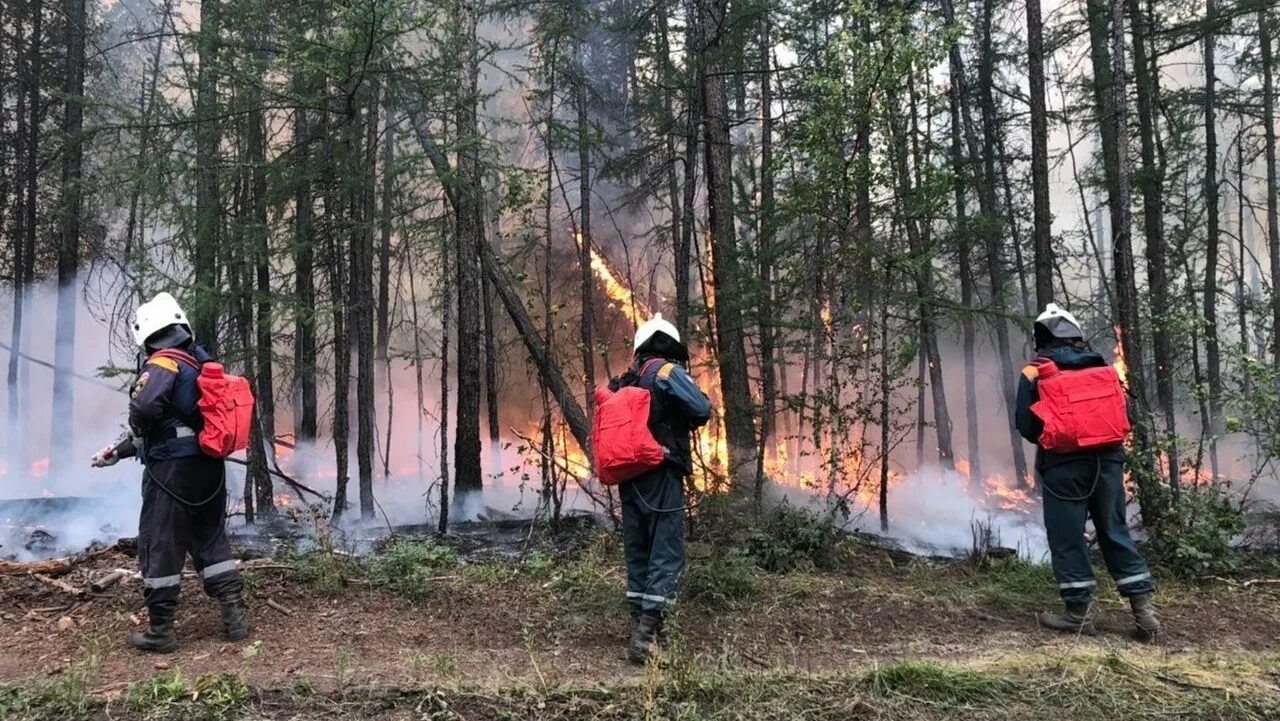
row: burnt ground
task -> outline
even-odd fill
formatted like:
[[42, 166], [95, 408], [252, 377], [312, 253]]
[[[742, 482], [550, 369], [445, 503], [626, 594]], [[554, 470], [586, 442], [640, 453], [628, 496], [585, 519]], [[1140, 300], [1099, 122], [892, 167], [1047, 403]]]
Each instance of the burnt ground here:
[[[1169, 693], [1243, 684], [1280, 700], [1280, 585], [1250, 582], [1249, 574], [1196, 581], [1162, 579], [1158, 600], [1167, 631], [1155, 647], [1130, 639], [1127, 609], [1111, 589], [1101, 589], [1098, 638], [1066, 637], [1037, 629], [1033, 612], [1056, 605], [1047, 568], [1000, 560], [983, 569], [966, 563], [942, 565], [849, 543], [833, 569], [770, 574], [695, 547], [680, 612], [673, 621], [670, 669], [660, 671], [632, 668], [621, 658], [628, 622], [622, 602], [623, 574], [614, 542], [601, 534], [567, 557], [465, 564], [446, 558], [407, 584], [394, 567], [380, 575], [341, 555], [252, 560], [246, 572], [254, 631], [250, 641], [232, 644], [222, 640], [216, 604], [202, 594], [194, 577], [185, 579], [178, 621], [180, 651], [151, 657], [126, 648], [123, 638], [145, 620], [139, 580], [130, 578], [101, 593], [75, 597], [45, 581], [22, 575], [0, 576], [0, 691], [75, 677], [91, 699], [132, 698], [130, 687], [153, 677], [178, 674], [189, 679], [224, 673], [243, 680], [265, 709], [282, 693], [300, 689], [324, 699], [338, 717], [385, 718], [424, 689], [469, 689], [468, 693], [506, 695], [513, 689], [541, 689], [545, 713], [516, 713], [516, 717], [578, 716], [578, 697], [563, 709], [550, 699], [559, 688], [645, 686], [655, 673], [712, 673], [739, 680], [755, 676], [830, 679], [920, 660], [973, 668], [1037, 668], [1092, 658], [1118, 659], [1134, 668], [1163, 667]], [[136, 559], [115, 550], [84, 563], [58, 580], [80, 590], [118, 568], [132, 569]], [[1247, 715], [1187, 716], [1210, 718], [1267, 718], [1250, 710]], [[296, 709], [286, 704], [272, 717], [291, 718]], [[372, 707], [344, 705], [369, 697]]]

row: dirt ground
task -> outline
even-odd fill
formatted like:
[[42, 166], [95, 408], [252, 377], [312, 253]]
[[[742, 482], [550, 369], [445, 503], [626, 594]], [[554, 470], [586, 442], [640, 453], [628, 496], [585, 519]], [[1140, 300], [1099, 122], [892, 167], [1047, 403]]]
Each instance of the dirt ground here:
[[[368, 584], [354, 583], [338, 594], [303, 582], [289, 565], [260, 561], [247, 575], [254, 631], [250, 640], [231, 644], [222, 639], [216, 604], [202, 594], [195, 578], [185, 578], [178, 624], [180, 650], [165, 656], [143, 655], [126, 647], [124, 637], [145, 620], [139, 580], [130, 578], [101, 593], [78, 598], [28, 575], [0, 576], [0, 683], [21, 684], [59, 676], [91, 656], [98, 665], [91, 692], [109, 697], [124, 692], [132, 682], [175, 669], [192, 678], [209, 673], [240, 674], [257, 689], [401, 688], [463, 683], [476, 688], [599, 684], [642, 678], [646, 671], [627, 665], [622, 655], [628, 621], [621, 600], [621, 570], [602, 564], [579, 566], [569, 582], [553, 567], [542, 574], [442, 574], [428, 596], [413, 602]], [[1085, 649], [1153, 652], [1129, 637], [1130, 618], [1115, 592], [1101, 592], [1098, 638], [1066, 637], [1037, 629], [1033, 611], [1053, 604], [1052, 587], [1021, 593], [1025, 579], [993, 579], [964, 566], [942, 568], [900, 563], [870, 549], [840, 571], [760, 576], [750, 592], [737, 599], [701, 599], [685, 603], [673, 624], [673, 644], [705, 666], [730, 671], [840, 672], [903, 659], [974, 660], [1030, 653], [1048, 658]], [[1212, 579], [1199, 583], [1164, 583], [1158, 597], [1166, 631], [1154, 652], [1167, 657], [1214, 655], [1275, 660], [1280, 632], [1280, 587]], [[81, 589], [117, 568], [133, 569], [135, 559], [113, 551], [79, 567], [59, 580]]]

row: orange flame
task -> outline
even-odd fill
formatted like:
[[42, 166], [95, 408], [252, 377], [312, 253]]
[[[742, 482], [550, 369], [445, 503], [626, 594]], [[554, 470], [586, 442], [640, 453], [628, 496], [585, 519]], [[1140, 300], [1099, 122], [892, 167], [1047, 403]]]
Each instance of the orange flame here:
[[1124, 353], [1123, 334], [1123, 330], [1121, 325], [1117, 323], [1114, 327], [1116, 340], [1115, 353], [1115, 359], [1113, 366], [1120, 378], [1122, 384], [1127, 388], [1129, 369]]
[[[594, 247], [590, 249], [591, 269], [603, 288], [606, 294], [613, 303], [634, 325], [639, 326], [650, 314], [643, 304], [635, 298], [634, 294], [621, 280], [605, 258]], [[578, 234], [578, 242], [582, 243], [582, 235]]]

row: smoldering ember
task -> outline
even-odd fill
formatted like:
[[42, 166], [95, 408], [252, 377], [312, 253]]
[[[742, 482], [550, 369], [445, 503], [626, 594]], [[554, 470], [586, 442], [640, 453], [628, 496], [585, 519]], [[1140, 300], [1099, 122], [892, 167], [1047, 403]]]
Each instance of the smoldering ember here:
[[1280, 178], [1277, 170], [1276, 3], [1095, 0], [772, 2], [229, 2], [225, 0], [0, 1], [0, 404], [0, 719], [925, 719], [1280, 719], [1280, 476]]

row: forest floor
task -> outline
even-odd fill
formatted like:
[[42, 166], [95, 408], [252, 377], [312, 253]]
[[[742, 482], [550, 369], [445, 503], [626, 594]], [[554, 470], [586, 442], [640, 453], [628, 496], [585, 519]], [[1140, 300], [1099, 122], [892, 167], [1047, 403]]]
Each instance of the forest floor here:
[[[784, 573], [766, 573], [746, 555], [694, 543], [680, 610], [671, 623], [671, 644], [662, 663], [638, 669], [622, 659], [629, 621], [621, 598], [624, 578], [615, 538], [593, 531], [567, 550], [529, 553], [522, 561], [462, 562], [451, 549], [428, 542], [403, 542], [365, 559], [327, 551], [247, 562], [246, 579], [254, 631], [250, 641], [229, 644], [221, 636], [217, 607], [188, 577], [178, 618], [179, 651], [162, 657], [128, 650], [123, 638], [146, 618], [136, 577], [79, 598], [32, 576], [0, 575], [0, 718], [434, 719], [944, 719], [1280, 719], [1280, 586], [1248, 580], [1278, 573], [1274, 561], [1246, 572], [1191, 581], [1162, 577], [1158, 600], [1166, 631], [1154, 646], [1131, 639], [1128, 609], [1105, 583], [1099, 594], [1099, 637], [1071, 637], [1037, 629], [1033, 612], [1057, 606], [1048, 568], [1011, 559], [944, 564], [906, 557], [855, 541], [843, 542], [820, 571], [808, 563]], [[59, 580], [78, 589], [136, 561], [121, 551], [98, 555]]]

